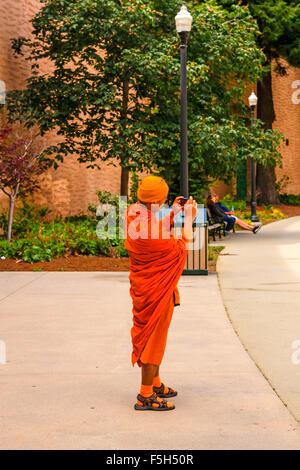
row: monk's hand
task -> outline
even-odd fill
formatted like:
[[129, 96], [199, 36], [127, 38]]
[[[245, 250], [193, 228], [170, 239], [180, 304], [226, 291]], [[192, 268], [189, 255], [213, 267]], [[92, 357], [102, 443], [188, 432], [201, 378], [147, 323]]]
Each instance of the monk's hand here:
[[193, 239], [193, 222], [197, 214], [197, 203], [191, 196], [184, 207], [184, 213], [185, 217], [184, 224], [183, 237], [188, 241], [194, 240]]
[[185, 215], [186, 218], [191, 219], [191, 223], [193, 222], [197, 214], [197, 203], [190, 195], [190, 197], [184, 207]]
[[178, 196], [180, 197], [175, 198], [174, 202], [172, 206], [172, 210], [175, 216], [180, 212], [183, 210], [183, 206], [182, 206], [181, 202], [183, 198], [183, 196]]

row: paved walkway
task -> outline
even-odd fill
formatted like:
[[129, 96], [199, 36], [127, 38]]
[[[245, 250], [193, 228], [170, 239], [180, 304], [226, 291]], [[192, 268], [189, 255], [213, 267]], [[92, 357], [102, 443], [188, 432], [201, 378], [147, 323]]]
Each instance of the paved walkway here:
[[255, 236], [246, 232], [235, 232], [226, 242], [226, 249], [220, 257], [218, 263], [218, 269], [223, 298], [233, 325], [237, 331], [242, 342], [248, 350], [250, 354], [293, 415], [300, 421], [300, 216], [267, 225]]
[[183, 277], [180, 282], [182, 306], [175, 309], [162, 376], [166, 382], [179, 390], [175, 411], [164, 413], [134, 411], [133, 406], [139, 386], [139, 370], [130, 365], [130, 342], [131, 304], [128, 292], [127, 273], [36, 273], [1, 273], [0, 278], [0, 339], [6, 342], [8, 363], [0, 366], [0, 449], [264, 449], [300, 449], [300, 427], [260, 373], [242, 346], [227, 318], [220, 295], [217, 276]]

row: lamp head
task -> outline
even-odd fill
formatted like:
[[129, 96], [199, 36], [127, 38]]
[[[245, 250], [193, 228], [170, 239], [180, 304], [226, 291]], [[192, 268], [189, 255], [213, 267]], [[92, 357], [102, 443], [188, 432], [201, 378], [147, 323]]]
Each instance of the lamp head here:
[[255, 107], [257, 104], [258, 99], [253, 90], [251, 94], [248, 98], [250, 108], [251, 107]]
[[191, 31], [192, 21], [193, 19], [190, 13], [189, 13], [185, 4], [183, 4], [180, 11], [178, 13], [175, 18], [176, 25], [176, 29], [178, 33], [184, 32], [188, 33]]

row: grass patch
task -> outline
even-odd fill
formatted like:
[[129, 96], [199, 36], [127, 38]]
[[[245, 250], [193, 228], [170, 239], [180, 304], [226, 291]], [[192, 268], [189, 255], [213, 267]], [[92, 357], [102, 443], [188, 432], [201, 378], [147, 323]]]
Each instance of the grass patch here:
[[216, 266], [217, 260], [220, 253], [225, 247], [223, 246], [214, 246], [208, 245], [208, 258], [209, 266], [214, 267]]

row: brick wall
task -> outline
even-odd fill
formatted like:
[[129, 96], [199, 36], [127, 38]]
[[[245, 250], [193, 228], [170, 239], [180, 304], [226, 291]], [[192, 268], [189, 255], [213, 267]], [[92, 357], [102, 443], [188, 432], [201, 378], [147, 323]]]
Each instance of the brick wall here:
[[274, 72], [272, 77], [273, 83], [273, 96], [275, 109], [276, 119], [274, 123], [274, 128], [283, 133], [288, 141], [288, 145], [284, 144], [281, 148], [281, 152], [283, 156], [283, 169], [277, 169], [277, 176], [279, 180], [284, 175], [288, 175], [291, 179], [291, 183], [287, 188], [287, 192], [293, 194], [300, 194], [300, 69], [289, 66], [287, 75], [283, 77], [276, 76]]

